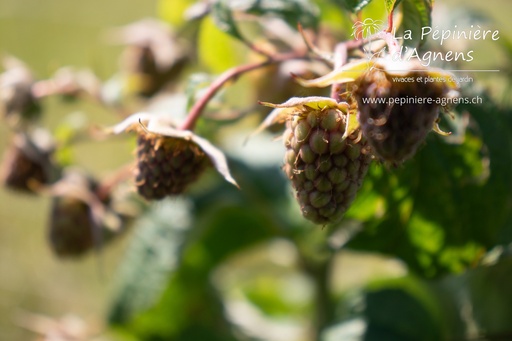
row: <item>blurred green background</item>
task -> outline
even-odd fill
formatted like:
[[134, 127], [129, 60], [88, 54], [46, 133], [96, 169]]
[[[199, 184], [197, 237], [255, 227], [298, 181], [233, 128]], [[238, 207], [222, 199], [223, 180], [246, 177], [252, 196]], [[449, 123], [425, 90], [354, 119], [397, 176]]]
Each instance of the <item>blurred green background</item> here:
[[[104, 251], [100, 259], [91, 255], [80, 261], [59, 261], [48, 247], [47, 227], [50, 198], [29, 196], [0, 188], [0, 340], [29, 340], [35, 335], [20, 328], [17, 314], [24, 312], [40, 313], [58, 317], [69, 313], [81, 316], [88, 320], [99, 322], [106, 312], [112, 274], [122, 256], [124, 247], [122, 243]], [[39, 79], [51, 76], [60, 67], [70, 65], [79, 68], [90, 68], [105, 80], [117, 71], [121, 47], [107, 44], [105, 38], [106, 29], [127, 24], [139, 19], [156, 16], [157, 0], [123, 1], [35, 1], [1, 0], [0, 5], [0, 49], [2, 53], [13, 55], [27, 63]], [[119, 140], [79, 144], [73, 156], [78, 163], [98, 176], [105, 175], [131, 158], [131, 149]], [[56, 122], [71, 112], [85, 112], [81, 104], [64, 104], [58, 100], [46, 104], [49, 112], [44, 117], [47, 125], [55, 127]], [[98, 106], [90, 105], [85, 108], [90, 120], [102, 124], [114, 124], [117, 118]], [[0, 148], [2, 154], [9, 140], [8, 130], [1, 124], [0, 129]], [[100, 273], [99, 262], [103, 262], [104, 274]]]
[[[48, 247], [46, 229], [50, 198], [29, 196], [0, 188], [0, 340], [29, 340], [35, 336], [21, 327], [20, 314], [30, 312], [57, 318], [67, 314], [76, 314], [92, 325], [102, 325], [112, 299], [114, 277], [134, 231], [104, 250], [99, 257], [91, 254], [79, 261], [63, 261], [56, 258]], [[83, 1], [61, 0], [0, 0], [0, 52], [11, 54], [26, 62], [38, 78], [50, 77], [59, 67], [68, 65], [91, 68], [103, 81], [118, 71], [121, 47], [108, 45], [104, 39], [106, 30], [144, 18], [158, 16], [159, 0], [95, 0]], [[400, 260], [371, 252], [343, 251], [337, 259], [334, 280], [337, 295], [341, 296], [374, 280], [399, 277], [408, 273], [407, 266]], [[251, 280], [252, 273], [242, 273], [242, 269], [263, 269], [264, 274], [253, 286], [276, 286], [270, 279], [277, 270], [267, 264], [274, 262], [294, 263], [294, 252], [288, 241], [277, 239], [248, 250], [245, 255], [231, 261], [216, 273], [221, 287], [229, 288]], [[105, 176], [132, 158], [131, 146], [116, 138], [104, 141], [79, 143], [73, 150], [74, 162], [98, 176]], [[472, 8], [493, 18], [490, 26], [500, 29], [504, 37], [512, 38], [512, 23], [509, 19], [512, 3], [506, 0], [473, 1], [455, 0], [437, 0], [436, 5], [458, 10], [461, 6]], [[44, 125], [54, 127], [61, 118], [72, 112], [85, 112], [91, 122], [106, 125], [115, 123], [117, 118], [102, 107], [93, 104], [65, 103], [55, 99], [48, 99], [45, 103]], [[310, 283], [298, 275], [298, 279], [283, 283], [280, 290], [290, 295], [290, 300], [299, 306], [298, 311], [305, 308], [313, 295]], [[491, 46], [479, 50], [477, 56], [483, 67], [506, 63], [509, 56], [499, 49]], [[492, 77], [481, 75], [481, 82], [495, 91], [492, 95], [498, 97], [510, 95], [502, 87], [508, 76]], [[0, 124], [0, 156], [9, 142], [8, 128]], [[288, 335], [286, 321], [274, 330], [275, 334]], [[385, 305], [376, 294], [373, 298], [377, 305]], [[277, 253], [274, 260], [264, 258]], [[504, 314], [502, 318], [512, 320], [512, 316]], [[274, 169], [278, 169], [279, 163], [273, 162]], [[450, 285], [464, 280], [459, 278]], [[260, 303], [264, 304], [264, 298], [259, 297]], [[239, 311], [243, 316], [244, 306]]]

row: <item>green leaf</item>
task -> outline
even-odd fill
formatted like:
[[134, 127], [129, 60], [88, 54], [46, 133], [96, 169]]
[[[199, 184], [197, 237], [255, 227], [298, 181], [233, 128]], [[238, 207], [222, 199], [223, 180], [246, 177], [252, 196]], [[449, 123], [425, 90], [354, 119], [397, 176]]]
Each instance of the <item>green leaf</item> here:
[[432, 8], [428, 0], [404, 0], [402, 6], [403, 20], [399, 30], [403, 33], [410, 30], [412, 39], [404, 39], [404, 46], [415, 47], [422, 45], [425, 41], [421, 39], [421, 31], [423, 27], [431, 26], [431, 14]]
[[[434, 277], [447, 273], [460, 272], [479, 261], [486, 250], [512, 241], [512, 213], [504, 207], [512, 207], [512, 129], [508, 121], [512, 114], [493, 104], [490, 98], [484, 96], [482, 105], [465, 105], [459, 110], [469, 112], [478, 126], [477, 130], [468, 130], [462, 144], [451, 144], [447, 138], [429, 134], [426, 144], [413, 159], [397, 169], [387, 169], [377, 165], [372, 166], [362, 189], [347, 216], [364, 221], [364, 229], [348, 244], [352, 248], [382, 252], [398, 257], [405, 261], [412, 270], [425, 277]], [[365, 206], [379, 208], [372, 216], [364, 211]]]
[[[320, 13], [317, 6], [311, 0], [240, 0], [236, 1], [232, 0], [217, 0], [212, 9], [219, 12], [217, 14], [211, 13], [215, 16], [219, 17], [220, 21], [225, 27], [229, 29], [230, 34], [238, 38], [235, 26], [231, 12], [236, 11], [261, 16], [270, 16], [279, 18], [288, 23], [291, 27], [296, 28], [299, 23], [304, 27], [315, 28], [318, 26]], [[229, 11], [230, 14], [224, 13]]]
[[216, 26], [222, 31], [238, 39], [243, 39], [237, 26], [232, 14], [232, 9], [229, 5], [229, 0], [219, 0], [214, 2], [211, 8], [211, 15], [213, 19]]
[[358, 13], [359, 12], [373, 0], [332, 0], [332, 2], [342, 6], [346, 9], [354, 13]]
[[[228, 257], [249, 246], [279, 236], [283, 233], [280, 214], [283, 210], [287, 199], [284, 178], [279, 169], [263, 168], [252, 169], [241, 163], [231, 161], [232, 169], [242, 190], [231, 188], [222, 183], [208, 191], [198, 194], [194, 199], [196, 209], [194, 213], [197, 218], [196, 229], [187, 237], [188, 243], [183, 255], [183, 261], [191, 268], [206, 275]], [[219, 195], [224, 200], [218, 200]]]
[[512, 335], [512, 329], [510, 325], [510, 316], [512, 316], [512, 293], [509, 285], [512, 280], [512, 258], [508, 257], [494, 266], [478, 268], [464, 276], [464, 279], [467, 283], [473, 308], [472, 313], [477, 324], [485, 334], [489, 335], [489, 339], [492, 339], [491, 335]]
[[[138, 270], [130, 272], [131, 276], [125, 277], [123, 295], [118, 295], [112, 320], [144, 340], [156, 339], [160, 340], [215, 341], [234, 340], [229, 324], [225, 317], [221, 299], [210, 282], [212, 271], [229, 257], [253, 245], [280, 235], [281, 231], [279, 209], [286, 197], [285, 183], [279, 169], [267, 168], [254, 169], [237, 162], [231, 162], [240, 184], [245, 188], [243, 192], [220, 181], [212, 187], [204, 189], [192, 198], [194, 210], [190, 216], [196, 218], [184, 224], [182, 228], [171, 228], [173, 232], [166, 235], [154, 235], [142, 246], [143, 253], [139, 252], [126, 259], [130, 266]], [[161, 211], [167, 213], [159, 225], [161, 230], [164, 226], [175, 226], [178, 215], [166, 203]], [[145, 301], [133, 308], [136, 297], [145, 293], [150, 297], [160, 297], [158, 303]], [[162, 269], [158, 265], [171, 255], [174, 261]], [[153, 285], [155, 276], [160, 280], [156, 291]], [[167, 285], [162, 295], [162, 279]], [[190, 205], [182, 208], [182, 212], [188, 212]], [[160, 245], [168, 247], [160, 250]]]
[[211, 285], [208, 280], [197, 278], [186, 269], [182, 267], [171, 276], [163, 295], [156, 305], [138, 316], [126, 325], [127, 329], [138, 336], [138, 340], [165, 340], [188, 341], [236, 341], [229, 324], [224, 314], [224, 308], [217, 293]]
[[437, 304], [435, 295], [429, 288], [418, 281], [411, 278], [403, 278], [385, 284], [384, 288], [374, 289], [367, 292], [364, 314], [367, 322], [367, 327], [364, 337], [365, 341], [417, 341], [442, 340], [441, 313]]
[[512, 279], [512, 259], [509, 255], [502, 258], [495, 264], [491, 266], [481, 266], [470, 270], [461, 275], [455, 276], [449, 276], [440, 281], [430, 282], [429, 286], [435, 291], [438, 303], [442, 308], [445, 327], [445, 332], [449, 337], [444, 339], [469, 339], [473, 338], [485, 340], [500, 339], [508, 339], [512, 332], [510, 324], [510, 316], [512, 316], [512, 294], [508, 285]]
[[349, 8], [348, 10], [337, 0], [317, 0], [316, 3], [319, 8], [320, 12], [320, 22], [325, 26], [343, 32], [350, 32], [352, 27], [353, 23], [350, 17], [352, 12]]
[[125, 324], [142, 311], [152, 306], [158, 299], [165, 288], [169, 275], [175, 270], [177, 263], [177, 254], [182, 238], [182, 230], [187, 227], [190, 221], [188, 216], [189, 204], [185, 201], [173, 199], [160, 202], [151, 208], [135, 226], [137, 232], [133, 237], [131, 244], [120, 268], [117, 280], [117, 289], [110, 309], [109, 320], [111, 324]]
[[396, 7], [402, 0], [384, 0], [386, 9], [388, 13], [389, 14], [391, 14], [393, 12]]
[[252, 5], [246, 12], [258, 15], [268, 15], [281, 18], [291, 26], [291, 27], [296, 28], [299, 23], [304, 27], [309, 28], [316, 28], [319, 23], [319, 16], [320, 14], [317, 6], [312, 1], [306, 0], [261, 0], [257, 1], [252, 1]]

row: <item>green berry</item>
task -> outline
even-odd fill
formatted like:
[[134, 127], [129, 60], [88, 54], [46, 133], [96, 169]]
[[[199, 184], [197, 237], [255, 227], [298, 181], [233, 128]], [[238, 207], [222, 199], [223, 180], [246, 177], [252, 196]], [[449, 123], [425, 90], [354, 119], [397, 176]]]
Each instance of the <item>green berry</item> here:
[[[283, 136], [286, 149], [285, 164], [283, 168], [296, 192], [296, 197], [303, 215], [307, 219], [319, 224], [335, 223], [342, 219], [343, 215], [350, 206], [360, 186], [368, 168], [371, 158], [367, 151], [365, 139], [357, 138], [360, 134], [356, 134], [348, 138], [343, 138], [345, 129], [346, 114], [336, 109], [315, 110], [310, 109], [292, 114], [287, 122], [287, 129]], [[297, 155], [294, 150], [300, 150]]]

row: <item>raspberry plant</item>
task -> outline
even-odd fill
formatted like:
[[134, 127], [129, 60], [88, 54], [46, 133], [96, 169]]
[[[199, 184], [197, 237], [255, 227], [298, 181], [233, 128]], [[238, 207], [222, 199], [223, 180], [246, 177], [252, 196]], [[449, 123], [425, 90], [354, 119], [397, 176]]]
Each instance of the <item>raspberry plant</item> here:
[[[105, 81], [93, 71], [64, 66], [46, 78], [37, 75], [28, 62], [6, 56], [0, 80], [0, 108], [9, 144], [0, 167], [0, 181], [9, 193], [47, 202], [46, 240], [54, 257], [59, 260], [95, 257], [99, 260], [125, 235], [129, 243], [114, 279], [115, 289], [99, 332], [107, 340], [394, 340], [447, 340], [510, 339], [511, 295], [505, 284], [510, 280], [512, 128], [510, 107], [475, 84], [458, 83], [455, 71], [464, 69], [464, 63], [425, 65], [423, 57], [433, 47], [421, 39], [397, 39], [397, 32], [419, 35], [423, 26], [432, 27], [433, 0], [380, 1], [338, 0], [209, 1], [161, 0], [159, 18], [141, 20], [106, 33], [108, 42], [123, 45], [118, 73]], [[102, 144], [106, 139], [125, 143], [115, 154], [134, 154], [131, 161], [102, 175], [93, 164], [81, 164], [75, 156], [82, 143]], [[401, 271], [367, 277], [338, 261], [357, 253], [391, 261]], [[87, 112], [92, 105], [112, 114], [107, 125], [78, 119], [73, 115], [54, 119], [51, 106], [57, 98], [65, 111], [71, 101]], [[43, 327], [32, 317], [23, 319], [23, 326], [44, 336], [73, 334], [76, 330], [61, 320]], [[481, 96], [482, 103], [443, 105], [452, 99]], [[433, 103], [399, 102], [418, 97], [430, 99]], [[95, 332], [88, 330], [73, 339], [89, 340]], [[344, 285], [347, 275], [358, 284]], [[370, 262], [359, 268], [372, 270]]]

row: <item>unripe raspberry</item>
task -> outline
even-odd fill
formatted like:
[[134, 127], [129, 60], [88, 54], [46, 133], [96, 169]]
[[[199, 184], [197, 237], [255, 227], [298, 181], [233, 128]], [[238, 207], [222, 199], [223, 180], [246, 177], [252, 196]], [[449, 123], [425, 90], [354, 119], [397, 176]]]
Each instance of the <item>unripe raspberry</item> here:
[[31, 71], [26, 67], [24, 63], [13, 57], [6, 57], [4, 60], [5, 72], [0, 75], [0, 111], [10, 122], [17, 123], [23, 121], [30, 121], [39, 118], [41, 113], [41, 108], [39, 100], [32, 94], [32, 88], [34, 81]]
[[161, 199], [169, 195], [174, 195], [183, 193], [187, 186], [196, 181], [206, 168], [209, 163], [209, 160], [205, 153], [193, 142], [181, 139], [171, 137], [156, 135], [142, 131], [138, 133], [137, 146], [137, 161], [136, 184], [139, 194], [149, 200]]
[[121, 67], [127, 77], [127, 91], [143, 97], [151, 97], [178, 78], [184, 68], [190, 60], [189, 52], [187, 46], [174, 35], [165, 23], [150, 19], [144, 19], [112, 31], [111, 36], [112, 40], [127, 45], [122, 55], [121, 62]]
[[[431, 131], [438, 116], [441, 101], [450, 95], [450, 88], [445, 81], [431, 82], [421, 82], [416, 79], [424, 79], [430, 75], [428, 69], [417, 65], [416, 70], [400, 75], [391, 74], [379, 68], [375, 68], [367, 72], [356, 81], [357, 88], [354, 93], [358, 103], [358, 117], [362, 130], [370, 145], [374, 154], [383, 161], [393, 165], [397, 165], [412, 157], [425, 139], [427, 134]], [[402, 78], [413, 79], [413, 82], [400, 82]], [[415, 102], [418, 100], [422, 101], [422, 103]]]
[[53, 251], [60, 256], [77, 256], [82, 254], [91, 249], [94, 244], [94, 237], [93, 232], [94, 226], [91, 215], [90, 207], [85, 202], [73, 197], [60, 196], [53, 199], [50, 217], [50, 238]]
[[284, 170], [291, 182], [304, 217], [318, 224], [325, 224], [338, 222], [350, 206], [357, 192], [361, 185], [371, 160], [366, 148], [366, 144], [357, 131], [344, 138], [347, 115], [337, 108], [319, 110], [310, 108], [296, 111], [287, 119], [284, 144], [287, 149]]
[[161, 199], [166, 196], [180, 194], [192, 183], [197, 180], [207, 166], [212, 166], [223, 176], [226, 181], [238, 186], [230, 174], [226, 158], [222, 152], [205, 139], [188, 130], [176, 129], [171, 121], [158, 116], [144, 113], [139, 113], [131, 116], [112, 128], [112, 132], [117, 133], [134, 130], [137, 134], [137, 155], [136, 184], [139, 194], [149, 200]]
[[56, 168], [52, 161], [51, 157], [54, 147], [46, 132], [38, 131], [33, 136], [23, 133], [19, 133], [14, 136], [12, 144], [7, 151], [0, 167], [0, 183], [7, 187], [12, 189], [30, 193], [36, 192], [41, 185], [49, 184], [53, 179]]
[[120, 227], [121, 218], [112, 212], [108, 206], [110, 199], [109, 193], [99, 193], [97, 183], [91, 179], [78, 172], [69, 172], [51, 188], [53, 197], [48, 228], [48, 232], [51, 248], [60, 257], [76, 257], [84, 254], [95, 246], [101, 247], [103, 243], [110, 241]]

